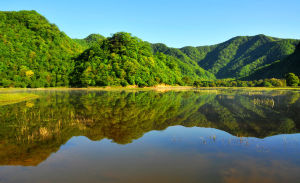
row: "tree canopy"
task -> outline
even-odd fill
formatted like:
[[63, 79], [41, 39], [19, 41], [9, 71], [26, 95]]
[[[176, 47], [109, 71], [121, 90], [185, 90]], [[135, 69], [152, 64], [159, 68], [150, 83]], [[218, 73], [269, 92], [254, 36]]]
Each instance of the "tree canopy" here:
[[184, 63], [175, 57], [166, 55], [158, 52], [153, 54], [152, 49], [149, 43], [145, 42], [138, 38], [133, 36], [129, 33], [123, 32], [119, 32], [110, 37], [101, 41], [85, 51], [76, 59], [74, 71], [72, 75], [72, 81], [74, 86], [101, 86], [120, 85], [124, 86], [128, 85], [151, 86], [163, 83], [172, 85], [177, 84], [179, 85], [192, 84], [191, 80], [198, 79], [214, 79], [213, 75], [198, 68], [194, 68], [192, 64]]
[[98, 43], [104, 39], [105, 39], [105, 37], [99, 34], [90, 34], [90, 35], [83, 39], [72, 39], [86, 49], [90, 48], [93, 44], [97, 44]]
[[73, 64], [71, 59], [83, 51], [83, 48], [58, 29], [56, 25], [50, 23], [41, 15], [34, 11], [21, 11], [17, 12], [0, 12], [0, 86], [9, 87], [42, 87], [69, 86], [69, 75], [73, 69]]

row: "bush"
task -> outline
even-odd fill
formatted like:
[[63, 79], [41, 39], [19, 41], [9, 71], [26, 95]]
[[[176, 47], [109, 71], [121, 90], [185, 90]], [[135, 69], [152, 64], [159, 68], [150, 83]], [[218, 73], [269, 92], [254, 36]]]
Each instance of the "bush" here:
[[264, 81], [263, 84], [264, 87], [272, 87], [272, 84], [270, 82], [266, 81]]
[[122, 80], [120, 84], [121, 84], [122, 87], [124, 87], [128, 86], [128, 82], [126, 80]]
[[288, 73], [286, 76], [286, 82], [288, 86], [298, 86], [299, 82], [299, 80], [298, 76], [297, 76], [293, 73]]

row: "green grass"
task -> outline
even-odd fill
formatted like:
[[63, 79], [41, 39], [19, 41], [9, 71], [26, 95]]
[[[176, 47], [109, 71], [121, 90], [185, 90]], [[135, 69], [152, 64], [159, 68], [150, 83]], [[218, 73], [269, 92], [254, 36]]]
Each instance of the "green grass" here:
[[26, 93], [6, 93], [4, 94], [0, 94], [0, 106], [5, 105], [13, 104], [16, 103], [29, 100], [34, 99], [39, 97], [38, 95]]

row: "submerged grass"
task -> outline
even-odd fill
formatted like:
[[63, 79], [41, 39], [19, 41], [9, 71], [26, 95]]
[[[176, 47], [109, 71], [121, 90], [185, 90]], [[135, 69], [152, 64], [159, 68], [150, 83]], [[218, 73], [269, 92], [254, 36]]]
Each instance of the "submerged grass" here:
[[27, 93], [6, 93], [4, 94], [0, 94], [0, 106], [5, 105], [12, 104], [20, 102], [29, 100], [34, 99], [39, 97], [38, 95]]

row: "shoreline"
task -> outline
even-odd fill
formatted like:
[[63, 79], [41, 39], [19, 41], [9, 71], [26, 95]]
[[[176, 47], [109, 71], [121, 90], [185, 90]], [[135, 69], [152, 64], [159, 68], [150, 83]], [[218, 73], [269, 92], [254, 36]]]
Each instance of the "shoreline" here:
[[94, 87], [80, 88], [57, 87], [49, 88], [0, 88], [0, 93], [3, 92], [8, 92], [29, 91], [37, 91], [58, 90], [71, 90], [93, 91], [122, 91], [122, 90], [126, 91], [130, 90], [141, 91], [152, 91], [150, 90], [157, 91], [162, 91], [183, 90], [261, 90], [259, 91], [266, 90], [300, 90], [300, 87], [203, 87], [183, 86], [178, 86], [158, 85], [160, 86], [146, 87], [140, 88], [136, 86], [129, 86], [125, 87], [119, 86]]

